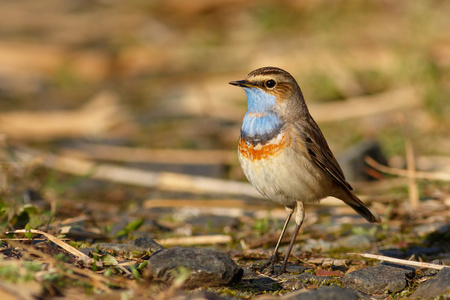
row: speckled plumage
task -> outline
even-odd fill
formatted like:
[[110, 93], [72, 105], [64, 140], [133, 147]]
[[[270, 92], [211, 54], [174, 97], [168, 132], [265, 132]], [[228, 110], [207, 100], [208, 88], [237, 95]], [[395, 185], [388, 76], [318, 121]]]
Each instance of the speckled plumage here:
[[303, 203], [316, 203], [328, 196], [333, 196], [342, 200], [370, 222], [381, 222], [379, 216], [367, 207], [353, 192], [318, 126], [309, 113], [300, 88], [294, 78], [287, 72], [281, 69], [272, 67], [266, 67], [255, 70], [248, 74], [244, 80], [230, 82], [230, 84], [242, 87], [247, 94], [248, 109], [242, 124], [238, 150], [240, 163], [246, 176], [258, 191], [270, 199], [285, 206], [288, 214], [283, 230], [270, 262], [273, 270], [276, 259], [276, 252], [293, 211], [297, 208], [295, 220], [297, 225], [280, 272], [285, 270], [288, 258], [298, 232], [304, 218], [304, 212]]

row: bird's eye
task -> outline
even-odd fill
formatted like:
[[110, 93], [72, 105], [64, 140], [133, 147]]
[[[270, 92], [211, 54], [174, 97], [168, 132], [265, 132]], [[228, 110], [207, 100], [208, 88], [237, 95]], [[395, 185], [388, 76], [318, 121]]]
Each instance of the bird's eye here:
[[270, 79], [271, 80], [267, 80], [265, 83], [265, 85], [267, 88], [271, 88], [275, 87], [276, 83], [274, 80]]

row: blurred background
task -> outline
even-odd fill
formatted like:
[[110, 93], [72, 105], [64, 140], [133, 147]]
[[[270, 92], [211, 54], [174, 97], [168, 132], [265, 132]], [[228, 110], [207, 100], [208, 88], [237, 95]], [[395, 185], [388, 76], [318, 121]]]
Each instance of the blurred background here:
[[[373, 169], [370, 179], [394, 179], [386, 186], [368, 184], [366, 177], [353, 176], [352, 158], [364, 159], [366, 151], [375, 149], [381, 163], [397, 168], [448, 174], [450, 167], [449, 105], [450, 79], [450, 1], [290, 1], [210, 1], [206, 0], [190, 1], [120, 1], [2, 0], [0, 4], [0, 129], [4, 162], [8, 161], [2, 173], [3, 201], [14, 199], [13, 204], [42, 199], [48, 215], [65, 218], [83, 215], [103, 233], [117, 232], [132, 220], [159, 220], [170, 230], [172, 222], [200, 216], [196, 209], [161, 220], [161, 216], [141, 209], [170, 205], [184, 209], [186, 205], [220, 207], [224, 200], [253, 199], [259, 196], [248, 186], [237, 161], [236, 150], [240, 124], [246, 110], [245, 94], [241, 89], [228, 85], [228, 81], [243, 79], [251, 70], [265, 66], [276, 66], [289, 71], [299, 82], [311, 111], [357, 191], [371, 201], [380, 198], [377, 209], [389, 219], [402, 214], [401, 202], [439, 200], [438, 210], [448, 208], [449, 189], [445, 181], [413, 180], [393, 183], [396, 178]], [[20, 206], [12, 208], [3, 225], [19, 227], [34, 221], [34, 228], [42, 226], [45, 215], [27, 212], [24, 217]], [[191, 177], [177, 177], [162, 184], [159, 171], [219, 180], [205, 182], [206, 189], [191, 184]], [[233, 215], [230, 210], [217, 231], [235, 226], [236, 216], [246, 216], [249, 212]], [[125, 175], [118, 180], [111, 177], [125, 169], [142, 170], [156, 173]], [[75, 159], [72, 165], [46, 159], [48, 154]], [[206, 223], [199, 221], [178, 235], [188, 235]], [[258, 200], [251, 208], [274, 209], [274, 205]], [[99, 163], [106, 168], [103, 175], [91, 177]], [[245, 184], [231, 187], [228, 180]], [[210, 204], [195, 201], [210, 198]], [[88, 165], [78, 166], [79, 161], [89, 161]], [[187, 200], [173, 204], [169, 199]], [[241, 202], [230, 202], [230, 206], [239, 206]], [[441, 220], [448, 222], [448, 214]]]

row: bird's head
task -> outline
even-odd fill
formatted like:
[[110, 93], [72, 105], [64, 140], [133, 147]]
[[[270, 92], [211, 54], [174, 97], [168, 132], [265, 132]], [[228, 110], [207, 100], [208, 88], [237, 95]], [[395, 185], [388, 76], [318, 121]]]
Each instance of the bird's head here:
[[292, 106], [296, 107], [303, 102], [303, 97], [300, 89], [294, 78], [287, 72], [279, 68], [271, 67], [264, 67], [253, 71], [248, 74], [244, 80], [232, 81], [229, 84], [242, 87], [246, 91], [248, 106], [248, 112], [251, 113], [262, 114], [272, 112], [283, 115], [292, 111]]
[[247, 97], [248, 109], [243, 121], [241, 129], [241, 136], [255, 143], [263, 142], [269, 140], [278, 134], [288, 124], [295, 121], [301, 113], [307, 111], [300, 88], [294, 78], [287, 72], [281, 69], [273, 67], [264, 67], [251, 72], [242, 80], [229, 82], [230, 84], [242, 87], [246, 91]]

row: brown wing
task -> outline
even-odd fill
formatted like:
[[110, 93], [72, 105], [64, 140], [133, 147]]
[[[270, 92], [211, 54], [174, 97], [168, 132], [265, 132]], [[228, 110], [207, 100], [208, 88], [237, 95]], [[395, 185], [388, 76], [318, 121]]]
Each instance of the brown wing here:
[[304, 139], [308, 153], [313, 160], [322, 170], [326, 172], [345, 190], [354, 190], [347, 181], [338, 163], [330, 149], [323, 135], [315, 121], [310, 116], [305, 125], [301, 124], [297, 125], [298, 134]]
[[346, 180], [344, 175], [337, 161], [331, 151], [323, 135], [315, 121], [310, 116], [303, 122], [297, 122], [296, 129], [305, 142], [306, 151], [307, 151], [313, 161], [324, 171], [330, 175], [339, 186], [341, 186], [349, 197], [342, 199], [344, 202], [350, 206], [358, 213], [370, 222], [381, 222], [380, 217], [368, 207], [352, 192], [352, 188]]

